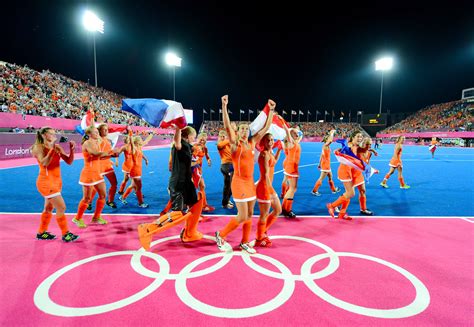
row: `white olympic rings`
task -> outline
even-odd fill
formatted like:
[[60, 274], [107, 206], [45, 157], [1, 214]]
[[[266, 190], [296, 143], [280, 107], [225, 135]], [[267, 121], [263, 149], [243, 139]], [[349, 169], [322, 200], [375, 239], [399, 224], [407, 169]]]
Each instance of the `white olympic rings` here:
[[[240, 252], [220, 252], [204, 256], [195, 260], [187, 265], [177, 274], [171, 274], [168, 261], [160, 255], [152, 252], [148, 252], [141, 248], [137, 251], [120, 251], [107, 253], [86, 258], [71, 264], [57, 271], [44, 280], [38, 287], [34, 295], [34, 302], [39, 309], [51, 315], [64, 316], [84, 316], [104, 313], [121, 308], [138, 301], [156, 290], [167, 280], [175, 280], [175, 291], [182, 302], [192, 309], [207, 315], [225, 318], [240, 318], [257, 316], [274, 310], [281, 306], [292, 296], [297, 281], [301, 281], [316, 295], [330, 304], [353, 313], [380, 318], [405, 318], [421, 313], [429, 306], [430, 300], [429, 292], [423, 283], [411, 273], [394, 264], [378, 258], [362, 254], [347, 252], [336, 252], [328, 246], [314, 240], [297, 236], [273, 236], [272, 239], [286, 239], [306, 242], [316, 246], [327, 252], [310, 257], [303, 263], [300, 274], [292, 274], [289, 268], [279, 261], [266, 255], [260, 254], [250, 255]], [[139, 292], [124, 299], [111, 303], [97, 306], [76, 308], [63, 306], [56, 303], [49, 297], [49, 291], [53, 283], [65, 273], [83, 264], [100, 259], [120, 255], [132, 255], [131, 266], [136, 273], [154, 279], [152, 283]], [[339, 257], [351, 257], [369, 260], [386, 266], [398, 272], [411, 282], [415, 289], [416, 293], [415, 299], [406, 306], [394, 309], [379, 309], [363, 307], [343, 301], [329, 294], [316, 284], [315, 280], [329, 276], [338, 269], [340, 262]], [[200, 277], [215, 272], [229, 263], [234, 256], [241, 257], [244, 263], [259, 273], [269, 277], [283, 280], [283, 287], [276, 297], [262, 304], [246, 308], [222, 308], [209, 305], [195, 298], [189, 291], [187, 287], [187, 279]], [[161, 269], [157, 272], [153, 271], [142, 265], [141, 260], [142, 255], [148, 257], [156, 261]], [[311, 273], [312, 266], [317, 262], [329, 257], [329, 264], [321, 271]], [[280, 272], [270, 271], [254, 262], [253, 258], [263, 260], [275, 266]], [[222, 258], [212, 266], [194, 272], [193, 270], [203, 263], [217, 258]], [[178, 240], [180, 236], [176, 235], [160, 239], [152, 242], [151, 246], [172, 240]], [[204, 235], [204, 239], [214, 240], [214, 237]]]

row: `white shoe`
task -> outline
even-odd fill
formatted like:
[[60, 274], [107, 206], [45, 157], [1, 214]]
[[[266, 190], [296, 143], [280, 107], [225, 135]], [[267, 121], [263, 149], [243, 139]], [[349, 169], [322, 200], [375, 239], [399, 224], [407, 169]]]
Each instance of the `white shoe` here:
[[331, 193], [335, 194], [339, 192], [340, 192], [340, 188], [339, 187], [335, 187], [335, 190]]
[[321, 193], [317, 192], [313, 192], [312, 190], [311, 194], [315, 196], [321, 196]]
[[242, 243], [238, 246], [242, 249], [240, 250], [247, 252], [249, 254], [255, 254], [258, 252], [252, 247], [251, 247], [249, 243]]
[[336, 213], [339, 213], [340, 211], [339, 207], [335, 207], [334, 210]]
[[219, 231], [216, 231], [215, 234], [215, 238], [218, 249], [223, 252], [229, 252], [229, 248], [230, 248], [229, 244], [221, 237]]

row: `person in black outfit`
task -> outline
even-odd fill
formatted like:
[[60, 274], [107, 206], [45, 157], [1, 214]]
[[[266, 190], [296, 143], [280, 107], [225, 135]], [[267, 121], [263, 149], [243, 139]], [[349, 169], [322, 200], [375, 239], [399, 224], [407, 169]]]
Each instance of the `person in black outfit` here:
[[169, 181], [168, 188], [172, 204], [171, 211], [185, 211], [187, 206], [192, 207], [197, 201], [196, 190], [192, 178], [192, 172], [191, 168], [192, 160], [192, 144], [196, 137], [196, 132], [193, 128], [189, 126], [180, 131], [177, 127], [174, 139], [174, 143], [171, 152], [172, 163], [171, 170], [171, 175]]
[[[168, 186], [171, 204], [171, 211], [162, 215], [152, 223], [138, 225], [138, 231], [139, 239], [141, 244], [145, 250], [149, 250], [153, 234], [160, 232], [179, 224], [184, 221], [185, 225], [180, 234], [181, 242], [188, 242], [198, 240], [202, 238], [202, 234], [197, 229], [199, 218], [201, 214], [203, 203], [202, 194], [196, 195], [196, 189], [192, 180], [191, 163], [192, 165], [192, 147], [191, 143], [194, 142], [196, 135], [194, 128], [187, 126], [181, 130], [176, 126], [171, 153], [172, 160], [171, 167], [171, 174]], [[189, 212], [184, 212], [189, 206]]]

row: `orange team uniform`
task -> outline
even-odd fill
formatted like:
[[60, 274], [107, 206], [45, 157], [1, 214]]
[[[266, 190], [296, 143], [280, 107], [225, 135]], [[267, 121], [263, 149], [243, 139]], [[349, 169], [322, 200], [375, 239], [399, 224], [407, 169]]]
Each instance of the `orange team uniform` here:
[[260, 173], [260, 178], [258, 182], [256, 187], [257, 201], [260, 203], [271, 203], [271, 198], [273, 194], [277, 195], [272, 185], [276, 160], [273, 154], [270, 154], [270, 159], [268, 163], [269, 167], [270, 185], [266, 185], [265, 170], [265, 159], [263, 152], [259, 155], [258, 162]]
[[[110, 173], [114, 172], [113, 164], [110, 158], [101, 158], [101, 170], [102, 168], [101, 175], [103, 176]], [[100, 152], [103, 152], [110, 153], [112, 150], [111, 144], [107, 137], [101, 137], [101, 142], [99, 145]]]
[[402, 154], [402, 148], [401, 146], [397, 149], [395, 149], [394, 154], [389, 163], [389, 166], [395, 168], [404, 166], [402, 164], [401, 156]]
[[439, 141], [433, 140], [432, 140], [429, 147], [430, 152], [435, 152], [438, 142]]
[[130, 177], [133, 178], [141, 178], [142, 174], [142, 164], [143, 154], [142, 150], [135, 149], [135, 153], [133, 154], [132, 155], [132, 161], [133, 163], [130, 172]]
[[[363, 175], [361, 171], [357, 169], [347, 165], [341, 163], [338, 169], [338, 179], [342, 182], [352, 182], [353, 187], [355, 187], [364, 184], [365, 182]], [[352, 151], [355, 153], [357, 152]]]
[[[39, 168], [40, 168], [39, 175], [36, 182], [37, 189], [42, 196], [48, 199], [61, 195], [62, 183], [60, 172], [60, 155], [55, 152], [54, 153], [48, 166], [43, 166], [38, 160]], [[43, 154], [45, 157], [50, 150], [43, 147]]]
[[236, 149], [231, 156], [234, 169], [234, 173], [231, 185], [231, 189], [235, 202], [248, 202], [256, 199], [256, 191], [253, 179], [254, 165], [254, 145], [250, 144], [250, 148], [248, 150], [240, 141]]
[[323, 149], [320, 158], [320, 164], [319, 164], [321, 172], [331, 172], [330, 154], [330, 150], [329, 146], [323, 146]]
[[[84, 163], [84, 167], [81, 172], [80, 177], [79, 184], [86, 186], [91, 186], [96, 185], [104, 181], [102, 174], [101, 176], [102, 170], [100, 157], [92, 155], [83, 148]], [[95, 150], [99, 152], [99, 146], [97, 143]]]
[[296, 142], [292, 148], [285, 148], [284, 153], [285, 151], [285, 157], [286, 155], [284, 162], [283, 162], [284, 174], [290, 177], [299, 177], [298, 167], [300, 159], [301, 152], [301, 148], [300, 144], [297, 143]]
[[221, 160], [221, 164], [223, 164], [232, 163], [232, 159], [230, 147], [230, 141], [228, 140], [223, 140], [225, 141], [218, 142], [217, 145], [218, 150]]
[[128, 147], [124, 150], [124, 154], [125, 158], [124, 161], [122, 165], [122, 172], [125, 173], [130, 174], [131, 169], [133, 165], [133, 157], [131, 151], [129, 151], [130, 147]]

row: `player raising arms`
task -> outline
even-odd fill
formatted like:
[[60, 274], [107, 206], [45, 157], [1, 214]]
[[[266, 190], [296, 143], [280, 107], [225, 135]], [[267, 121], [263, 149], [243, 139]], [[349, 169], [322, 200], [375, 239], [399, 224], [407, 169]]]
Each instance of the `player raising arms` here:
[[254, 152], [255, 146], [262, 138], [268, 130], [271, 124], [276, 105], [273, 100], [268, 100], [269, 112], [264, 127], [249, 139], [249, 124], [240, 124], [236, 133], [232, 127], [227, 108], [228, 102], [228, 95], [221, 97], [223, 122], [228, 135], [231, 148], [231, 154], [234, 171], [231, 185], [232, 193], [238, 212], [236, 217], [231, 219], [225, 227], [215, 233], [216, 242], [218, 247], [221, 251], [225, 251], [229, 250], [230, 245], [225, 241], [225, 237], [234, 230], [241, 224], [243, 230], [240, 248], [250, 254], [256, 253], [256, 250], [248, 244], [251, 230], [253, 212], [256, 199], [256, 193], [253, 176], [254, 170]]
[[32, 149], [33, 156], [37, 159], [40, 170], [36, 183], [38, 191], [45, 198], [43, 213], [42, 211], [40, 225], [36, 238], [39, 240], [52, 240], [57, 237], [47, 231], [52, 215], [52, 211], [56, 208], [56, 220], [62, 232], [62, 240], [65, 242], [72, 242], [80, 237], [73, 234], [69, 231], [65, 213], [66, 206], [63, 198], [61, 194], [62, 182], [60, 168], [60, 160], [63, 159], [67, 164], [71, 165], [74, 160], [74, 154], [75, 142], [69, 142], [70, 153], [67, 156], [61, 146], [54, 144], [57, 138], [54, 130], [49, 127], [44, 127], [37, 131], [36, 139]]

